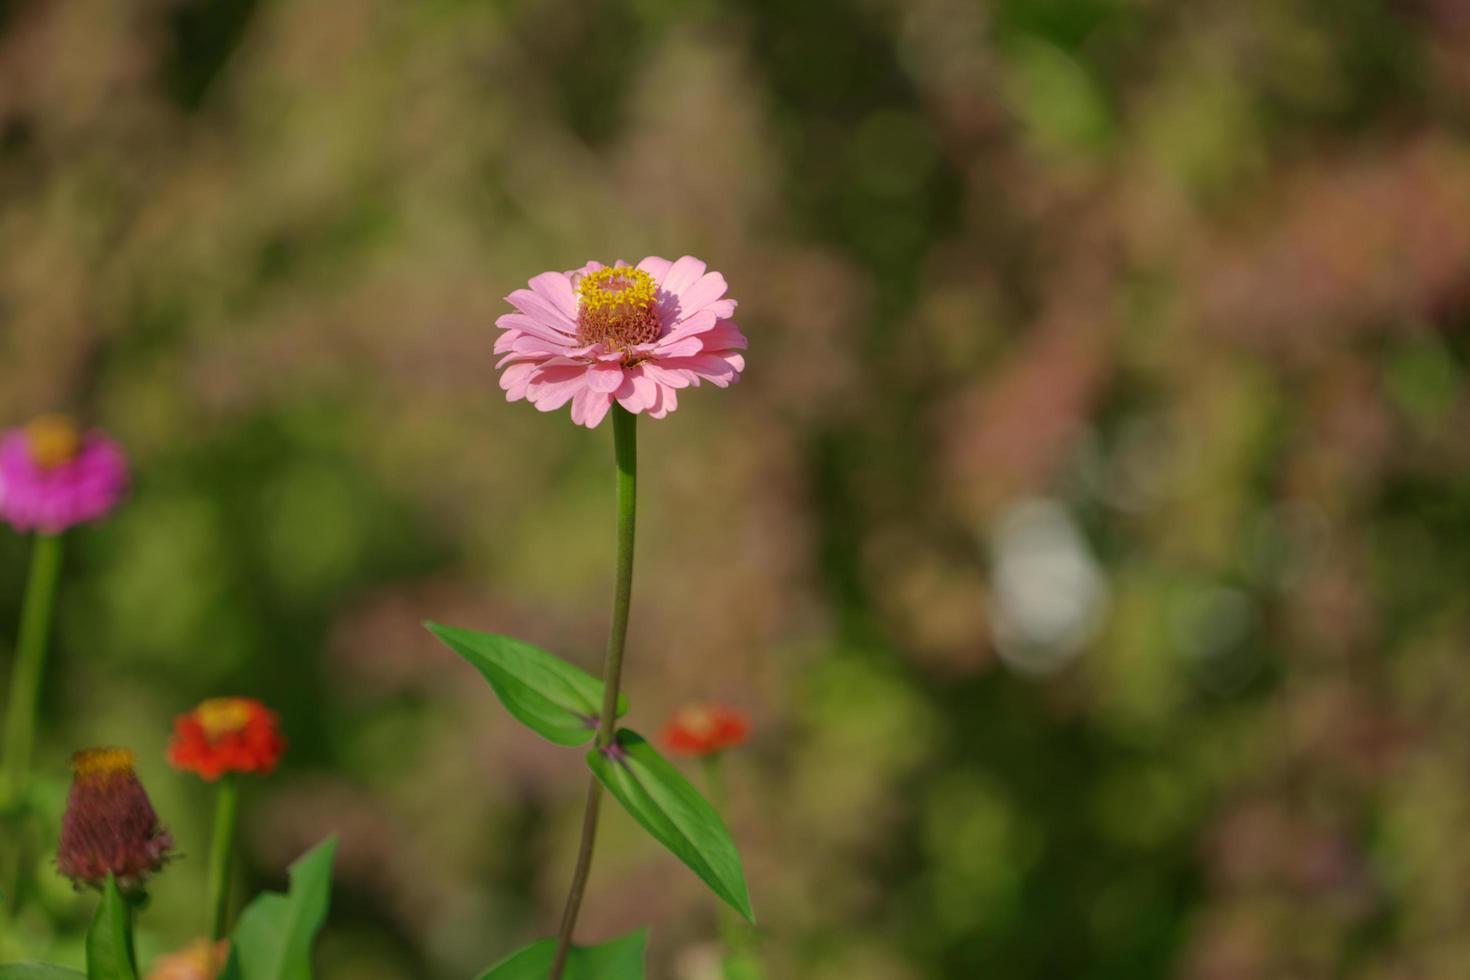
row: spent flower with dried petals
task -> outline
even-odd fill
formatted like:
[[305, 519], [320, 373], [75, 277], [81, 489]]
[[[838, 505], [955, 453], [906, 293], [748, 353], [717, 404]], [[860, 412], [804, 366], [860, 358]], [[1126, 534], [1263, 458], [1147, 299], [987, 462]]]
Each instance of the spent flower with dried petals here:
[[164, 867], [174, 842], [157, 817], [146, 792], [136, 774], [134, 753], [123, 748], [103, 747], [78, 752], [71, 758], [74, 776], [63, 820], [57, 858], [57, 871], [78, 886], [101, 888], [110, 874], [123, 893], [141, 892], [148, 876]]
[[527, 399], [542, 411], [555, 411], [570, 402], [573, 422], [595, 428], [615, 403], [632, 413], [661, 419], [678, 407], [678, 391], [707, 382], [723, 388], [739, 380], [744, 364], [745, 336], [732, 319], [737, 302], [727, 297], [725, 278], [691, 255], [674, 261], [649, 256], [633, 267], [619, 260], [610, 267], [594, 261], [574, 271], [541, 273], [506, 298], [517, 311], [499, 316], [497, 326], [503, 330], [495, 346], [503, 371], [500, 382], [509, 400]]
[[104, 517], [116, 507], [127, 493], [130, 479], [126, 457], [119, 445], [98, 430], [82, 432], [70, 418], [58, 415], [41, 416], [24, 427], [12, 429], [0, 436], [0, 518], [19, 531], [57, 535], [71, 527]]

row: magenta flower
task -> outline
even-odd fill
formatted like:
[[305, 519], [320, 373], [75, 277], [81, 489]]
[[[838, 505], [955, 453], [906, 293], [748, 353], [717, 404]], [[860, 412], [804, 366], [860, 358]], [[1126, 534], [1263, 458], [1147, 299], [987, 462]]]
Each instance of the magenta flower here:
[[677, 391], [707, 381], [723, 388], [740, 379], [747, 340], [732, 319], [737, 302], [725, 297], [726, 279], [697, 259], [687, 255], [672, 263], [659, 257], [646, 257], [635, 267], [618, 260], [611, 268], [593, 261], [577, 271], [541, 273], [506, 298], [518, 311], [500, 316], [496, 323], [503, 331], [494, 348], [504, 369], [500, 382], [510, 401], [525, 398], [545, 413], [570, 403], [573, 422], [596, 428], [615, 401], [630, 412], [661, 418], [678, 407]]
[[97, 430], [82, 434], [70, 419], [55, 415], [40, 417], [24, 427], [10, 430], [0, 437], [0, 518], [20, 531], [36, 530], [46, 534], [57, 534], [75, 525], [103, 517], [121, 501], [129, 486], [127, 459], [119, 446]]

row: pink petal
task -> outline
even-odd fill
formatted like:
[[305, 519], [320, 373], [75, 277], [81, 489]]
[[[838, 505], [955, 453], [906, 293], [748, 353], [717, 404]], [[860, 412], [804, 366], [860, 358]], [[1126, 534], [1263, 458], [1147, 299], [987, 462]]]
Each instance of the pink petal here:
[[683, 291], [680, 297], [681, 312], [686, 315], [702, 310], [723, 297], [728, 288], [723, 275], [718, 272], [711, 272], [704, 275]]
[[693, 336], [671, 343], [661, 341], [656, 345], [655, 352], [657, 357], [662, 360], [692, 356], [701, 353], [704, 349], [703, 344], [698, 336]]
[[748, 348], [748, 340], [738, 326], [731, 322], [726, 321], [721, 323], [711, 330], [699, 335], [699, 339], [707, 353], [719, 350], [742, 349]]
[[[728, 361], [726, 357], [741, 358], [737, 353], [723, 356], [714, 354], [700, 354], [694, 356], [684, 357], [663, 362], [664, 367], [689, 370], [696, 378], [708, 380], [720, 387], [726, 387], [736, 375], [738, 369]], [[743, 368], [743, 357], [739, 360]]]
[[655, 281], [656, 285], [661, 286], [672, 264], [668, 260], [655, 256], [650, 256], [645, 258], [637, 264], [637, 268], [650, 274]]
[[604, 392], [596, 392], [588, 388], [579, 393], [573, 401], [572, 412], [573, 421], [590, 429], [594, 428], [603, 420], [610, 408], [613, 400], [611, 394]]
[[648, 412], [651, 418], [662, 419], [669, 413], [677, 409], [678, 401], [677, 393], [674, 389], [660, 387], [659, 391], [660, 399], [659, 404]]
[[581, 364], [539, 366], [528, 386], [526, 397], [542, 411], [551, 411], [561, 407], [579, 391], [586, 387], [587, 377], [587, 367]]
[[572, 339], [572, 335], [556, 326], [522, 313], [506, 313], [497, 318], [495, 326], [507, 332], [527, 333], [553, 340], [568, 342]]
[[716, 301], [707, 305], [705, 309], [715, 314], [718, 319], [728, 319], [733, 316], [738, 305], [734, 299], [725, 298]]
[[658, 341], [658, 348], [661, 352], [668, 345], [712, 329], [716, 326], [717, 321], [714, 315], [707, 311], [702, 311], [681, 320]]
[[545, 272], [531, 279], [529, 285], [533, 291], [544, 298], [571, 320], [575, 321], [578, 310], [578, 299], [567, 274], [556, 272]]
[[655, 382], [660, 385], [673, 388], [681, 388], [688, 387], [692, 381], [686, 372], [669, 369], [662, 365], [655, 362], [645, 362], [642, 366], [645, 373]]
[[553, 341], [534, 336], [523, 335], [512, 344], [512, 350], [516, 353], [523, 353], [527, 354], [536, 353], [553, 356], [558, 355], [566, 355], [570, 350], [565, 343]]
[[[534, 323], [539, 325], [545, 330], [557, 331], [566, 334], [573, 334], [575, 330], [574, 320], [548, 299], [529, 289], [519, 289], [508, 295], [505, 299]], [[514, 314], [508, 314], [497, 319], [497, 325], [515, 327], [530, 332], [530, 327], [523, 321], [506, 322]]]
[[588, 371], [588, 385], [590, 390], [609, 394], [618, 390], [623, 382], [624, 369], [621, 364], [609, 362], [601, 362], [592, 366]]
[[617, 398], [624, 408], [635, 413], [645, 410], [657, 402], [658, 394], [658, 386], [650, 375], [646, 374], [647, 364], [637, 366], [628, 373], [622, 386], [617, 393]]
[[525, 397], [530, 379], [538, 365], [533, 362], [526, 362], [511, 365], [502, 372], [499, 383], [501, 388], [506, 391], [508, 401], [520, 400]]
[[543, 388], [538, 391], [534, 386], [528, 389], [527, 398], [540, 412], [549, 412], [554, 411], [562, 407], [580, 391], [585, 389], [581, 384], [566, 383], [558, 386]]
[[539, 363], [543, 364], [553, 359], [541, 353], [527, 353], [511, 352], [500, 358], [496, 365], [497, 370], [508, 365], [522, 362]]
[[703, 262], [691, 256], [686, 255], [674, 262], [661, 284], [662, 288], [680, 299], [681, 311], [687, 309], [683, 304], [683, 295], [705, 272], [706, 267]]

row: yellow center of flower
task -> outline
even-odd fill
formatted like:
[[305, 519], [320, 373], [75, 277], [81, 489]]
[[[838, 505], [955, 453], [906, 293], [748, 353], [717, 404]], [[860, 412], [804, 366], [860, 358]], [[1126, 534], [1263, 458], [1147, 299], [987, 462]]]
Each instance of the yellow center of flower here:
[[677, 724], [694, 738], [707, 738], [713, 736], [717, 728], [717, 723], [713, 712], [703, 705], [690, 705], [680, 709], [677, 716]]
[[249, 701], [237, 698], [215, 698], [203, 702], [195, 709], [195, 716], [211, 741], [244, 729], [250, 720], [251, 713]]
[[25, 430], [28, 448], [35, 463], [42, 468], [50, 469], [65, 465], [77, 456], [81, 447], [81, 435], [75, 423], [66, 416], [53, 414], [39, 417], [28, 424]]
[[76, 752], [70, 760], [74, 773], [79, 776], [100, 776], [130, 773], [134, 770], [136, 759], [135, 755], [131, 750], [113, 747], [101, 747]]
[[652, 276], [641, 270], [627, 267], [601, 269], [584, 275], [576, 285], [579, 301], [576, 338], [580, 345], [601, 344], [609, 350], [627, 353], [636, 345], [650, 343], [658, 339], [661, 327], [655, 308], [657, 288]]

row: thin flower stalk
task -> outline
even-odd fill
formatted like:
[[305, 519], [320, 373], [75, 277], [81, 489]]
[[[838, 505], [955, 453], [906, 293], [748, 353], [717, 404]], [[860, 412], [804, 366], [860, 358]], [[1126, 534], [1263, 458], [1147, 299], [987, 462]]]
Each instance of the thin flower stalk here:
[[0, 801], [7, 810], [21, 807], [27, 792], [35, 737], [35, 729], [55, 596], [61, 570], [63, 546], [61, 535], [37, 535], [34, 541], [9, 692], [9, 701], [6, 719], [3, 782], [0, 786]]
[[[614, 451], [617, 474], [617, 556], [613, 609], [603, 676], [603, 700], [595, 746], [604, 751], [613, 743], [631, 599], [636, 521], [636, 416], [618, 404], [612, 409], [614, 430]], [[557, 939], [557, 950], [550, 976], [551, 980], [560, 980], [571, 944], [593, 858], [602, 791], [600, 782], [593, 776], [589, 784], [577, 860]]]
[[226, 774], [219, 782], [209, 863], [209, 895], [211, 922], [210, 938], [214, 940], [224, 939], [229, 929], [229, 904], [239, 796], [239, 778], [233, 774]]

